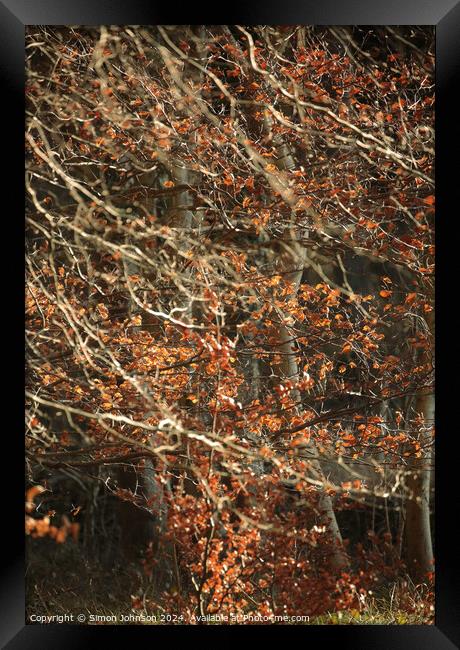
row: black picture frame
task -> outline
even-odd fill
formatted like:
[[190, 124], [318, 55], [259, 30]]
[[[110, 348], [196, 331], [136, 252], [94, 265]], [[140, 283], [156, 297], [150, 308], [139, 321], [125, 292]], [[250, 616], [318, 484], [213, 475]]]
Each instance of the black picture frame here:
[[[3, 211], [5, 241], [1, 251], [12, 251], [12, 262], [4, 262], [3, 283], [5, 292], [3, 318], [5, 324], [4, 349], [14, 350], [13, 362], [3, 364], [7, 399], [2, 412], [11, 418], [11, 423], [3, 426], [1, 504], [4, 527], [2, 536], [4, 564], [1, 583], [0, 644], [10, 650], [22, 649], [96, 647], [114, 633], [120, 641], [148, 634], [154, 643], [178, 643], [178, 635], [186, 634], [185, 643], [196, 642], [203, 629], [198, 626], [176, 627], [157, 627], [25, 625], [25, 572], [23, 530], [24, 448], [18, 425], [23, 416], [23, 338], [21, 326], [23, 322], [23, 261], [19, 252], [24, 244], [22, 207], [24, 164], [22, 143], [24, 136], [24, 31], [25, 25], [44, 24], [65, 25], [132, 24], [234, 24], [287, 24], [436, 25], [436, 188], [438, 209], [436, 295], [436, 332], [437, 358], [436, 423], [438, 435], [436, 445], [436, 620], [435, 626], [301, 626], [307, 643], [329, 642], [348, 645], [356, 650], [406, 648], [448, 650], [460, 646], [459, 562], [455, 529], [458, 465], [456, 419], [456, 405], [459, 344], [454, 312], [458, 297], [456, 266], [458, 240], [455, 229], [459, 220], [456, 198], [458, 182], [459, 112], [453, 93], [459, 82], [460, 60], [460, 4], [455, 0], [331, 0], [289, 0], [257, 7], [233, 2], [229, 12], [224, 5], [200, 9], [199, 4], [166, 3], [111, 0], [73, 3], [63, 0], [2, 0], [0, 4], [0, 68], [4, 91], [0, 104], [4, 113], [2, 134], [11, 138], [11, 144], [3, 152], [2, 196], [13, 199], [13, 208]], [[249, 635], [260, 639], [261, 626], [206, 626], [205, 635], [211, 637]], [[290, 635], [296, 626], [267, 628], [270, 634]]]

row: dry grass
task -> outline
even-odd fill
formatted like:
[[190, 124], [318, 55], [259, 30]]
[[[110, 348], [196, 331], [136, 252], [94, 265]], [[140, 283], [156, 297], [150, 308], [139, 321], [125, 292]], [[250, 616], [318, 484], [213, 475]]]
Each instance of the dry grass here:
[[[131, 614], [151, 616], [154, 610], [157, 616], [162, 613], [160, 609], [152, 610], [153, 594], [152, 584], [139, 568], [131, 565], [113, 563], [109, 565], [85, 558], [78, 546], [72, 543], [57, 545], [51, 540], [38, 540], [29, 545], [27, 579], [27, 616], [29, 621], [32, 614], [45, 615], [84, 614], [89, 618], [90, 614], [102, 617], [115, 616], [118, 622], [121, 616]], [[405, 583], [395, 584], [367, 597], [358, 609], [330, 613], [310, 618], [309, 625], [386, 625], [434, 624], [434, 609], [427, 596], [427, 588]], [[114, 624], [109, 621], [98, 620], [87, 624]]]

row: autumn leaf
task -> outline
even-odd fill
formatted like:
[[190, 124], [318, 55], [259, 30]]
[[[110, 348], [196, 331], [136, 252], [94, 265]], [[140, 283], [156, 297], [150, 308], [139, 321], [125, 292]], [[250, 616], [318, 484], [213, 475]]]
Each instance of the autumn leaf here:
[[35, 485], [28, 489], [26, 493], [26, 510], [30, 512], [34, 509], [34, 499], [40, 494], [46, 491], [44, 487], [40, 485]]
[[96, 307], [102, 319], [107, 320], [109, 317], [109, 313], [107, 308], [103, 303], [99, 303]]
[[[399, 586], [404, 580], [413, 622], [421, 622], [432, 603], [427, 576], [433, 547], [427, 525], [434, 503], [411, 477], [433, 447], [431, 390], [434, 378], [434, 235], [433, 26], [325, 27], [310, 25], [158, 25], [107, 25], [95, 30], [79, 26], [26, 25], [27, 178], [25, 307], [27, 342], [25, 443], [27, 467], [25, 527], [38, 562], [32, 563], [30, 581], [60, 599], [70, 553], [83, 582], [110, 593], [110, 573], [96, 561], [109, 549], [114, 564], [128, 564], [156, 581], [156, 590], [136, 591], [128, 605], [174, 624], [196, 624], [201, 614], [264, 616], [269, 625], [277, 614], [334, 617], [367, 616], [368, 589], [386, 580], [400, 603]], [[401, 520], [373, 507], [373, 495], [399, 497], [407, 515], [397, 554], [389, 546], [401, 532]], [[79, 520], [96, 524], [91, 546], [79, 542]], [[50, 544], [78, 546], [78, 552], [47, 553]], [[420, 548], [426, 550], [422, 576], [415, 575]], [[421, 325], [408, 333], [408, 321], [417, 317]], [[416, 396], [411, 408], [403, 407], [410, 395]], [[411, 585], [424, 585], [414, 596]]]

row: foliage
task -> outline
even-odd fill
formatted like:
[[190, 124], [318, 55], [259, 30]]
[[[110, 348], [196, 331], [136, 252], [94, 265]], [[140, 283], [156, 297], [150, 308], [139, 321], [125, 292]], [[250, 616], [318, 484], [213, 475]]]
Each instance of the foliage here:
[[[28, 349], [26, 437], [30, 505], [39, 485], [57, 495], [63, 474], [75, 481], [93, 481], [150, 521], [150, 536], [137, 536], [145, 573], [158, 576], [155, 604], [186, 617], [224, 612], [315, 616], [360, 607], [379, 580], [397, 580], [414, 559], [425, 582], [427, 566], [404, 545], [406, 503], [430, 502], [417, 477], [428, 476], [432, 465], [433, 425], [429, 402], [433, 389], [434, 184], [433, 179], [433, 32], [431, 28], [181, 26], [73, 28], [45, 26], [27, 29], [27, 343]], [[63, 541], [68, 530], [77, 541], [79, 510], [59, 528], [28, 506], [27, 533]], [[337, 523], [364, 513], [367, 530], [359, 539], [343, 539]], [[385, 512], [383, 523], [376, 531], [376, 513]]]

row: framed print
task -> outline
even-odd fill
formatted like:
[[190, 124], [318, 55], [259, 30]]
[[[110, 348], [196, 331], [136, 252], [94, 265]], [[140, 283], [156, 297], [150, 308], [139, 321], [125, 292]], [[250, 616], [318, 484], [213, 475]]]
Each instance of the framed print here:
[[21, 326], [12, 327], [11, 306], [25, 319], [25, 445], [16, 433], [24, 411], [20, 364], [4, 364], [12, 387], [5, 408], [13, 423], [5, 431], [7, 533], [2, 586], [2, 647], [78, 647], [106, 635], [158, 634], [167, 642], [179, 635], [257, 635], [268, 628], [280, 635], [300, 627], [313, 642], [329, 636], [358, 648], [454, 648], [459, 646], [456, 541], [455, 367], [455, 221], [435, 223], [435, 214], [455, 214], [457, 109], [452, 94], [458, 80], [460, 8], [453, 0], [440, 3], [285, 3], [261, 9], [236, 7], [232, 13], [141, 5], [2, 2], [2, 68], [6, 133], [11, 136], [4, 189], [17, 201], [25, 195], [25, 217], [5, 218], [13, 260], [25, 243], [25, 274], [10, 272], [5, 285], [6, 348], [24, 350]]

